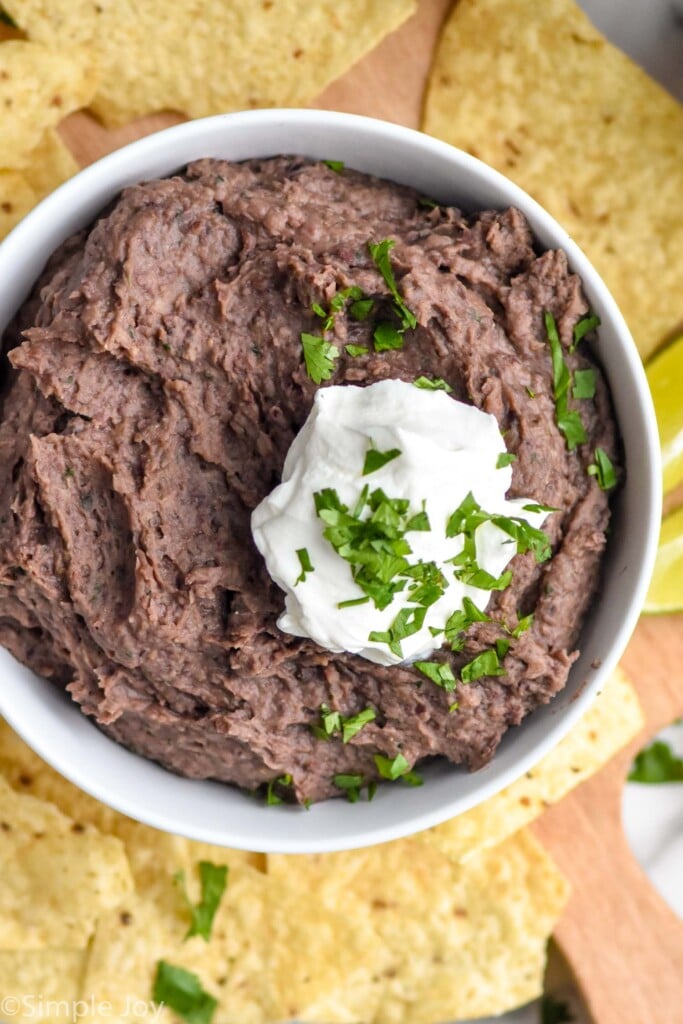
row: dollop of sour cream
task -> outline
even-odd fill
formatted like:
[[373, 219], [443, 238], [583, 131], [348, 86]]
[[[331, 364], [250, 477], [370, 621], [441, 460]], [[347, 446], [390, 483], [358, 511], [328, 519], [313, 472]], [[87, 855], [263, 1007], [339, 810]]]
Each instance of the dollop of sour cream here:
[[[444, 644], [444, 627], [454, 612], [463, 610], [466, 597], [484, 612], [493, 592], [464, 581], [452, 559], [464, 552], [466, 534], [453, 532], [452, 516], [471, 495], [487, 514], [516, 518], [538, 529], [546, 518], [547, 510], [524, 509], [534, 498], [506, 499], [513, 472], [505, 457], [506, 446], [494, 416], [450, 397], [444, 390], [427, 390], [399, 380], [385, 380], [366, 387], [334, 386], [318, 389], [311, 413], [287, 453], [281, 482], [254, 510], [251, 522], [254, 539], [271, 577], [285, 593], [285, 610], [277, 621], [281, 631], [308, 638], [332, 652], [350, 652], [385, 666], [422, 659]], [[338, 537], [326, 538], [335, 517], [334, 506], [339, 503], [360, 520], [368, 520], [385, 499], [402, 501], [400, 521], [398, 551], [417, 575], [393, 577], [401, 588], [382, 609], [354, 579], [354, 565], [346, 559]], [[471, 532], [476, 549], [476, 567], [499, 579], [518, 548], [509, 533], [487, 520]], [[426, 607], [415, 604], [423, 566], [431, 562], [441, 575], [441, 595]], [[403, 609], [403, 621], [413, 622], [412, 631], [391, 648], [386, 637]], [[391, 506], [384, 505], [378, 514], [392, 516]], [[415, 529], [403, 530], [413, 516]]]

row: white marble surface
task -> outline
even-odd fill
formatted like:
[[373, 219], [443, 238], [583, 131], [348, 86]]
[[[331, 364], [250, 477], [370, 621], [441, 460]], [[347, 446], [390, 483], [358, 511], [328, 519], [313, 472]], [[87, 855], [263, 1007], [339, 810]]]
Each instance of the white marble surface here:
[[[683, 103], [683, 0], [578, 0], [595, 25]], [[625, 832], [636, 856], [653, 883], [670, 906], [683, 918], [683, 782], [653, 785], [629, 783], [625, 787], [622, 809]], [[477, 1024], [540, 1024], [540, 1009], [537, 1003], [503, 1017], [491, 1018]], [[683, 724], [673, 726], [662, 734], [679, 756], [683, 756]], [[569, 998], [576, 1024], [588, 1024], [588, 1019], [572, 993], [563, 989], [560, 994]]]

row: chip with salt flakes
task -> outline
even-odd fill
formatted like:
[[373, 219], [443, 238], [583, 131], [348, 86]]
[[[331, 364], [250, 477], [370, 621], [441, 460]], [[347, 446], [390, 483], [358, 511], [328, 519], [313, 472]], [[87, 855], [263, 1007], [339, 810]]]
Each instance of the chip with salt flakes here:
[[588, 778], [641, 731], [645, 721], [635, 691], [622, 669], [617, 669], [593, 704], [564, 740], [534, 767], [514, 783], [478, 806], [445, 823], [416, 835], [414, 839], [431, 844], [456, 861], [463, 861], [500, 842], [539, 816], [548, 805], [555, 803], [574, 787]]
[[424, 1024], [500, 1013], [525, 1003], [541, 993], [547, 941], [568, 897], [568, 886], [540, 845], [529, 834], [521, 833], [464, 865], [458, 865], [435, 849], [409, 839], [359, 851], [294, 857], [268, 856], [268, 871], [300, 890], [302, 902], [315, 893], [315, 903], [322, 908], [353, 907], [353, 919], [368, 920], [378, 934], [378, 947], [388, 962], [374, 971], [376, 989], [380, 993], [376, 1013], [363, 1018], [377, 1024]]
[[247, 864], [261, 870], [266, 866], [263, 855], [213, 846], [161, 831], [135, 821], [104, 805], [75, 786], [51, 768], [23, 742], [4, 720], [0, 719], [0, 776], [18, 791], [49, 801], [78, 824], [94, 826], [102, 832], [115, 836], [123, 842], [137, 889], [162, 903], [175, 899], [173, 879], [179, 869], [189, 873], [201, 859], [232, 865]]
[[43, 142], [46, 133], [56, 127], [62, 119], [75, 110], [88, 105], [95, 94], [97, 79], [87, 52], [72, 48], [67, 49], [23, 40], [8, 40], [0, 43], [0, 108], [2, 112], [2, 150], [0, 154], [1, 167], [19, 170], [33, 166], [35, 162], [34, 152]]
[[208, 0], [201, 4], [170, 4], [165, 0], [150, 0], [132, 5], [105, 0], [4, 0], [6, 9], [30, 38], [59, 46], [67, 53], [75, 46], [87, 46], [103, 78], [91, 108], [107, 125], [117, 125], [143, 114], [166, 109], [178, 110], [193, 117], [252, 107], [305, 105], [415, 11], [415, 0], [327, 0], [270, 0], [258, 3], [253, 0]]
[[[270, 1021], [295, 1019], [351, 1024], [372, 1014], [379, 994], [373, 980], [373, 969], [381, 969], [387, 958], [377, 944], [377, 935], [366, 919], [355, 920], [306, 897], [286, 879], [271, 878], [246, 866], [237, 866], [228, 873], [228, 884], [217, 911], [208, 944], [198, 937], [185, 940], [188, 924], [187, 909], [180, 895], [163, 912], [143, 897], [131, 897], [116, 910], [104, 915], [97, 926], [81, 990], [81, 998], [92, 1005], [111, 1003], [113, 1016], [119, 1021], [135, 1021], [134, 1002], [150, 1000], [160, 959], [197, 976], [203, 991], [218, 1001], [213, 1024], [265, 1024]], [[164, 1024], [175, 1019], [165, 1007], [157, 1019]]]
[[56, 131], [50, 130], [45, 132], [38, 144], [28, 155], [28, 165], [22, 170], [0, 169], [0, 240], [4, 237], [38, 202], [78, 171], [78, 165]]
[[116, 905], [131, 891], [133, 883], [122, 843], [116, 837], [104, 835], [91, 826], [76, 822], [64, 815], [53, 805], [29, 795], [18, 793], [4, 780], [0, 778], [0, 949], [80, 948], [86, 944], [101, 913]]
[[592, 260], [619, 304], [643, 357], [649, 354], [683, 322], [683, 107], [610, 43], [595, 28], [573, 0], [461, 0], [454, 7], [440, 37], [428, 84], [422, 129], [468, 151], [512, 178], [554, 215]]
[[21, 1022], [38, 1020], [52, 1024], [72, 1024], [74, 1011], [79, 996], [81, 979], [86, 957], [85, 950], [53, 949], [36, 950], [0, 950], [0, 1014], [4, 1014], [8, 1024], [21, 1024]]

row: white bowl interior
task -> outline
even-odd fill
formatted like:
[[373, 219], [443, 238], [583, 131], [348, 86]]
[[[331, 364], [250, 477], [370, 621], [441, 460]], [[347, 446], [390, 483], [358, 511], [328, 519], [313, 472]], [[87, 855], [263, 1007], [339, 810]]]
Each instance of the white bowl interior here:
[[608, 375], [625, 450], [629, 478], [617, 501], [601, 590], [582, 633], [582, 651], [563, 693], [507, 734], [492, 763], [474, 775], [441, 762], [429, 766], [424, 787], [415, 789], [398, 784], [381, 786], [371, 804], [331, 800], [308, 810], [288, 806], [268, 807], [228, 786], [180, 778], [108, 740], [65, 695], [0, 650], [0, 711], [31, 747], [70, 780], [119, 811], [165, 830], [224, 845], [275, 852], [314, 852], [356, 847], [389, 840], [435, 824], [476, 805], [516, 779], [549, 751], [581, 716], [615, 666], [634, 627], [645, 593], [655, 555], [661, 502], [659, 452], [654, 414], [642, 366], [621, 314], [600, 278], [566, 232], [517, 186], [472, 157], [417, 132], [365, 118], [328, 112], [283, 110], [231, 114], [188, 123], [141, 140], [101, 160], [71, 180], [31, 212], [0, 247], [0, 331], [28, 293], [50, 253], [72, 232], [89, 223], [124, 186], [141, 180], [169, 175], [193, 159], [210, 156], [235, 160], [285, 153], [344, 160], [348, 166], [413, 186], [436, 199], [471, 209], [515, 205], [525, 213], [542, 247], [563, 247], [573, 269], [581, 275], [589, 301], [602, 320], [596, 351]]

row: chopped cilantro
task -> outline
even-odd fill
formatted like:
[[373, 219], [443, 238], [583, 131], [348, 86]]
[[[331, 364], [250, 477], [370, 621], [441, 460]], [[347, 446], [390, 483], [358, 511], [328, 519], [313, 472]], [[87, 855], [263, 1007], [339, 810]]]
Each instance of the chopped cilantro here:
[[528, 396], [532, 399], [536, 398], [536, 393], [531, 387], [527, 386], [526, 385], [525, 389], [527, 392]]
[[375, 720], [376, 714], [372, 708], [366, 708], [366, 709], [351, 717], [342, 720], [342, 742], [345, 744], [362, 730], [365, 725]]
[[556, 1000], [552, 995], [547, 994], [542, 997], [540, 1011], [540, 1024], [572, 1024], [576, 1020], [570, 1011], [567, 1003]]
[[516, 627], [510, 631], [510, 635], [514, 638], [517, 639], [533, 625], [534, 613], [530, 613], [529, 615], [519, 619]]
[[311, 562], [309, 553], [305, 547], [301, 549], [297, 549], [296, 553], [301, 567], [301, 572], [295, 582], [295, 586], [301, 582], [305, 582], [307, 573], [314, 572], [314, 567]]
[[403, 333], [388, 322], [380, 322], [376, 327], [373, 334], [374, 345], [376, 352], [387, 351], [402, 349], [404, 342]]
[[329, 305], [329, 312], [326, 312], [322, 306], [318, 303], [313, 303], [311, 309], [316, 315], [324, 320], [323, 329], [324, 334], [330, 331], [334, 328], [336, 317], [343, 309], [348, 299], [352, 299], [356, 301], [363, 299], [363, 293], [361, 288], [354, 285], [338, 291], [331, 299]]
[[509, 452], [499, 454], [497, 459], [496, 466], [497, 469], [503, 468], [511, 464], [517, 460], [517, 455]]
[[516, 541], [517, 552], [522, 554], [532, 550], [538, 562], [546, 561], [550, 556], [550, 545], [547, 537], [543, 531], [532, 526], [520, 517], [509, 517], [498, 514], [490, 514], [483, 510], [470, 491], [455, 511], [449, 518], [446, 529], [446, 537], [453, 537], [461, 533], [465, 535], [466, 541], [463, 552], [452, 560], [457, 565], [463, 567], [457, 574], [459, 579], [476, 586], [481, 585], [472, 581], [473, 574], [481, 573], [480, 579], [489, 584], [482, 589], [501, 589], [500, 585], [494, 585], [493, 578], [478, 567], [475, 560], [474, 533], [479, 526], [486, 522], [492, 523]]
[[415, 661], [413, 667], [419, 671], [438, 686], [442, 688], [447, 692], [452, 692], [456, 686], [456, 680], [451, 668], [447, 663], [424, 661]]
[[404, 330], [409, 328], [414, 329], [417, 325], [417, 320], [415, 316], [405, 303], [398, 290], [390, 261], [389, 254], [395, 243], [392, 239], [385, 239], [377, 244], [367, 243], [372, 259], [383, 278], [393, 297], [395, 310], [402, 324]]
[[358, 598], [346, 600], [338, 603], [337, 606], [339, 609], [350, 607], [357, 606], [368, 603], [370, 599], [368, 596]]
[[401, 644], [402, 640], [418, 632], [423, 626], [427, 609], [426, 605], [413, 608], [403, 608], [398, 612], [388, 631], [371, 631], [367, 638], [372, 642], [386, 643], [391, 651], [401, 659], [403, 655]]
[[522, 506], [523, 510], [538, 513], [542, 512], [549, 513], [560, 511], [557, 507], [550, 506], [542, 503], [531, 502]]
[[495, 650], [497, 655], [499, 659], [503, 659], [509, 651], [510, 645], [510, 640], [506, 638], [498, 638], [495, 642]]
[[419, 206], [430, 209], [436, 208], [440, 205], [436, 201], [428, 197], [424, 196], [418, 198], [417, 202]]
[[333, 375], [335, 362], [339, 355], [339, 348], [322, 337], [301, 332], [301, 340], [306, 370], [310, 378], [317, 384], [329, 379]]
[[[343, 773], [334, 775], [333, 780], [334, 784], [340, 789], [346, 792], [348, 801], [353, 803], [358, 801], [361, 789], [364, 784], [363, 776], [358, 774], [345, 774]], [[370, 793], [368, 791], [368, 799], [371, 799]]]
[[656, 740], [636, 756], [633, 766], [628, 776], [629, 781], [648, 784], [683, 781], [683, 759], [675, 755], [669, 744], [661, 740]]
[[572, 354], [581, 342], [587, 333], [600, 325], [602, 320], [596, 315], [592, 314], [588, 314], [579, 320], [573, 329], [573, 339], [569, 350]]
[[207, 943], [210, 939], [212, 927], [215, 915], [227, 885], [228, 867], [224, 865], [216, 865], [207, 861], [199, 861], [199, 869], [201, 893], [199, 903], [193, 905], [189, 900], [185, 886], [185, 880], [184, 871], [179, 871], [173, 879], [180, 886], [191, 914], [191, 923], [185, 938], [186, 939], [199, 934]]
[[401, 450], [397, 449], [388, 450], [384, 452], [371, 448], [366, 453], [362, 475], [365, 476], [377, 471], [385, 465], [397, 458], [402, 454]]
[[443, 378], [435, 378], [433, 379], [422, 375], [413, 380], [413, 384], [420, 389], [436, 391], [437, 390], [442, 390], [447, 393], [451, 393], [453, 389]]
[[368, 353], [368, 348], [365, 346], [352, 344], [348, 344], [345, 346], [345, 350], [348, 355], [352, 357], [356, 357], [364, 355]]
[[283, 802], [282, 798], [275, 792], [275, 786], [278, 785], [287, 787], [292, 785], [292, 778], [291, 774], [287, 773], [269, 781], [267, 786], [266, 797], [266, 804], [270, 806], [281, 805]]
[[594, 451], [595, 462], [588, 466], [587, 471], [589, 475], [595, 475], [600, 488], [604, 490], [608, 490], [616, 486], [617, 481], [615, 469], [608, 455], [602, 448], [598, 447]]
[[564, 436], [568, 448], [571, 452], [580, 444], [586, 441], [587, 437], [583, 423], [578, 412], [569, 409], [568, 398], [572, 382], [571, 374], [562, 354], [562, 347], [554, 318], [547, 309], [544, 313], [544, 321], [548, 341], [550, 345], [553, 371], [553, 390], [555, 402], [556, 420], [558, 428]]
[[574, 374], [574, 383], [572, 393], [573, 397], [577, 399], [591, 399], [595, 396], [596, 384], [595, 371], [590, 368], [583, 370], [576, 370]]
[[168, 1007], [189, 1024], [210, 1024], [218, 1004], [216, 999], [204, 990], [197, 975], [180, 967], [175, 966], [161, 959], [157, 964], [157, 970], [153, 986], [152, 997], [155, 1002]]
[[470, 683], [484, 676], [497, 676], [504, 675], [505, 671], [500, 664], [499, 656], [496, 650], [489, 649], [483, 652], [462, 667], [460, 671], [460, 677], [463, 683]]
[[323, 164], [336, 173], [340, 173], [344, 170], [345, 166], [344, 161], [338, 160], [322, 160]]
[[352, 510], [342, 503], [335, 489], [328, 488], [314, 494], [316, 513], [326, 526], [322, 534], [339, 555], [351, 565], [353, 579], [363, 592], [381, 610], [389, 605], [397, 593], [405, 589], [408, 580], [402, 574], [412, 568], [405, 555], [411, 554], [411, 548], [404, 536], [412, 529], [425, 529], [427, 524], [421, 514], [410, 516], [408, 500], [389, 498], [380, 488], [370, 492], [366, 484]]
[[450, 704], [448, 708], [449, 714], [455, 713], [459, 708], [459, 703], [458, 701], [454, 701], [454, 702]]
[[372, 708], [367, 708], [355, 715], [346, 718], [339, 712], [330, 710], [329, 706], [322, 704], [320, 710], [321, 726], [313, 726], [313, 732], [319, 738], [327, 740], [336, 733], [340, 733], [344, 744], [348, 743], [368, 723], [375, 720], [376, 714]]
[[418, 786], [423, 784], [423, 780], [416, 772], [412, 771], [409, 763], [401, 752], [395, 758], [391, 759], [379, 754], [374, 755], [375, 763], [381, 777], [390, 781], [394, 781], [401, 779], [409, 785]]
[[360, 322], [365, 320], [369, 316], [373, 309], [374, 305], [374, 300], [370, 298], [359, 298], [350, 305], [349, 312], [350, 316], [355, 320]]

